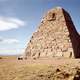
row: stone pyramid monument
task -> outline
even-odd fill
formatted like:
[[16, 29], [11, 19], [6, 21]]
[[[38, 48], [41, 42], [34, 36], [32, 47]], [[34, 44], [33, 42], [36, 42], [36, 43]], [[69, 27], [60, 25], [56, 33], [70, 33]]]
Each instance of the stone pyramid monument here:
[[49, 11], [47, 13], [43, 18], [39, 27], [37, 31], [33, 33], [32, 37], [25, 51], [25, 56], [28, 58], [33, 58], [48, 57], [61, 57], [76, 58], [80, 58], [80, 37], [77, 31], [76, 30], [74, 25], [69, 14], [64, 9], [60, 7], [55, 7], [57, 8], [52, 9]]

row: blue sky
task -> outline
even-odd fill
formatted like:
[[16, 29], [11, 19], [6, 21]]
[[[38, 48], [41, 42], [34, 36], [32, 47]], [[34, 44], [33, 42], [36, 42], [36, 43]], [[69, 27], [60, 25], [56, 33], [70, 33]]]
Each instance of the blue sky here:
[[80, 0], [0, 0], [0, 54], [11, 54], [9, 55], [17, 54], [21, 54], [24, 50], [25, 46], [26, 47], [29, 40], [32, 34], [38, 27], [43, 16], [48, 10], [58, 6], [60, 6], [67, 10], [70, 14], [75, 25], [78, 32], [80, 32]]

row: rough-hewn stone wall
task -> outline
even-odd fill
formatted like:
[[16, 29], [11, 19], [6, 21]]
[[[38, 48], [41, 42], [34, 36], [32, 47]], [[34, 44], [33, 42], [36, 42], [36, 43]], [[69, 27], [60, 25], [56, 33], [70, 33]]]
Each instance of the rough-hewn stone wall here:
[[27, 49], [26, 47], [25, 53], [26, 57], [31, 58], [46, 57], [74, 57], [72, 58], [77, 57], [77, 58], [80, 57], [80, 39], [78, 34], [69, 15], [65, 10], [60, 7], [55, 7], [57, 8], [52, 9], [49, 11], [48, 12], [44, 18], [43, 18], [39, 27], [37, 31], [33, 33], [33, 35], [29, 43], [28, 44]]

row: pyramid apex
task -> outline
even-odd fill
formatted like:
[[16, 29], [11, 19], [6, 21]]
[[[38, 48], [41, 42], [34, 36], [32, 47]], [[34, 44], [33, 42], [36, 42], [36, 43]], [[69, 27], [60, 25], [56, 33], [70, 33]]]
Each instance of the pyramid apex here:
[[58, 6], [58, 7], [55, 8], [59, 9], [64, 9], [62, 7]]
[[65, 9], [59, 6], [56, 7], [51, 9], [47, 12], [53, 12], [59, 10], [57, 11], [61, 11]]

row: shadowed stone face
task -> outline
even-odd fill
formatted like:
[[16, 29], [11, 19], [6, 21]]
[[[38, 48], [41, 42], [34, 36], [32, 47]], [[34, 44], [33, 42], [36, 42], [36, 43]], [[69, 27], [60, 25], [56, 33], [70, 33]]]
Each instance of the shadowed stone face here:
[[80, 38], [71, 19], [69, 15], [63, 8], [57, 7], [53, 9], [52, 9], [49, 11], [48, 12], [44, 17], [42, 20], [42, 21], [37, 31], [33, 33], [32, 37], [28, 45], [28, 46], [25, 51], [26, 56], [32, 58], [47, 57], [66, 57], [79, 58], [80, 56]]

